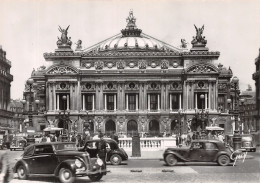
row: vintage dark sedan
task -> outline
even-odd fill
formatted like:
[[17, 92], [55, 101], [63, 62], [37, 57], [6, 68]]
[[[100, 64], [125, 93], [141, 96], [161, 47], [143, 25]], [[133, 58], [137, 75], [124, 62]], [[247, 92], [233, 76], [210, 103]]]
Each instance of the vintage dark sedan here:
[[14, 172], [18, 174], [18, 179], [25, 179], [29, 176], [55, 176], [59, 178], [60, 182], [65, 183], [70, 183], [74, 182], [77, 176], [87, 176], [93, 181], [97, 181], [101, 179], [103, 175], [105, 175], [107, 171], [101, 159], [97, 158], [90, 158], [88, 153], [80, 152], [78, 150], [75, 143], [65, 142], [50, 142], [48, 143], [40, 143], [34, 144], [29, 146], [25, 149], [21, 159], [17, 161], [14, 167]]
[[[118, 165], [123, 161], [124, 161], [128, 160], [128, 156], [124, 149], [119, 147], [116, 141], [111, 139], [105, 139], [107, 148], [107, 162], [110, 161], [112, 165]], [[100, 141], [100, 139], [96, 139], [94, 140], [90, 140], [86, 142], [84, 146], [80, 151], [85, 151], [89, 153], [91, 158], [97, 157], [98, 150], [97, 148]]]
[[200, 139], [202, 140], [196, 140], [192, 141], [190, 146], [186, 147], [178, 148], [170, 148], [166, 149], [163, 155], [164, 161], [165, 161], [167, 165], [172, 166], [176, 165], [178, 161], [181, 162], [217, 162], [219, 165], [224, 166], [228, 165], [234, 158], [231, 157], [234, 150], [230, 147], [225, 145], [224, 143], [217, 140], [204, 140]]

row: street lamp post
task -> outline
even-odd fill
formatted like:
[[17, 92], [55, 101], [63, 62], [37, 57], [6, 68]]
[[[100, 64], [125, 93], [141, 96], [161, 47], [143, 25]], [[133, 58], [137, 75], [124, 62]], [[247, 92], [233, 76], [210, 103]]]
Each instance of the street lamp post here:
[[[238, 122], [239, 111], [238, 108], [238, 100], [237, 95], [238, 89], [237, 87], [239, 79], [235, 76], [232, 80], [232, 81], [234, 84], [235, 93], [234, 106], [234, 110], [232, 110], [233, 116], [234, 114], [235, 124], [235, 128], [233, 137], [233, 141], [234, 149], [237, 150], [241, 148], [241, 135], [240, 135], [238, 127], [239, 127]], [[226, 101], [230, 104], [231, 103], [231, 99], [229, 99]]]
[[240, 99], [240, 100], [242, 108], [241, 111], [240, 123], [239, 128], [240, 126], [239, 130], [240, 128], [240, 133], [244, 134], [245, 130], [244, 132], [245, 127], [244, 129], [245, 122], [245, 118], [244, 111], [245, 113], [244, 109], [244, 105], [245, 99], [244, 98]]
[[[206, 138], [206, 131], [205, 127], [206, 128], [205, 124], [205, 120], [208, 120], [208, 116], [209, 112], [207, 109], [204, 109], [204, 104], [202, 101], [202, 108], [201, 113], [198, 109], [197, 115], [196, 113], [198, 119], [199, 117], [202, 122], [202, 125], [201, 138], [204, 139]], [[205, 98], [205, 97], [202, 93], [200, 96], [201, 101], [202, 100], [206, 99]]]
[[[29, 92], [30, 94], [29, 99], [28, 103], [29, 101], [29, 109], [28, 111], [24, 111], [23, 115], [24, 113], [24, 115], [28, 115], [29, 121], [29, 126], [33, 127], [32, 116], [32, 115], [37, 114], [38, 114], [38, 110], [37, 112], [38, 108], [39, 100], [35, 100], [34, 102], [36, 105], [36, 111], [33, 111], [32, 108], [33, 100], [32, 102], [33, 98], [32, 93], [32, 89], [34, 81], [32, 78], [30, 78], [27, 80], [27, 84], [29, 87]], [[24, 110], [25, 108], [26, 100], [25, 98], [21, 101], [23, 105]]]
[[[67, 126], [68, 127], [68, 131], [69, 129], [68, 121], [70, 114], [69, 110], [67, 114], [66, 115], [65, 103], [66, 105], [67, 98], [64, 94], [62, 97], [63, 103], [63, 114], [62, 116], [60, 111], [59, 114], [59, 120], [60, 118], [63, 122], [63, 135], [65, 131], [65, 127]], [[69, 136], [70, 134], [69, 130], [67, 135]]]

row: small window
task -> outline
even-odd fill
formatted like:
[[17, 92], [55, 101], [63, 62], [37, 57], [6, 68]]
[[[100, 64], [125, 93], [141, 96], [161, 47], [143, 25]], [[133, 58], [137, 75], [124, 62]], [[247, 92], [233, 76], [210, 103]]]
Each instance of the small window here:
[[53, 153], [53, 150], [51, 145], [42, 145], [40, 146], [36, 146], [35, 149], [35, 154], [45, 154], [48, 153], [46, 154]]
[[203, 143], [201, 142], [194, 142], [192, 146], [194, 149], [203, 149]]
[[206, 145], [205, 146], [206, 150], [214, 150], [218, 149], [216, 145], [216, 144], [208, 142], [204, 144]]

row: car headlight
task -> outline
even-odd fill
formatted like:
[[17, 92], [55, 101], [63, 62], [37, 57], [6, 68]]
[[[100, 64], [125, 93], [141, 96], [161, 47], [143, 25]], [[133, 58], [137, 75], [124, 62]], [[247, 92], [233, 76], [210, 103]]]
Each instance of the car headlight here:
[[75, 161], [75, 165], [79, 168], [81, 168], [83, 164], [80, 160], [76, 159]]
[[99, 157], [96, 162], [99, 166], [102, 166], [103, 164], [103, 162]]

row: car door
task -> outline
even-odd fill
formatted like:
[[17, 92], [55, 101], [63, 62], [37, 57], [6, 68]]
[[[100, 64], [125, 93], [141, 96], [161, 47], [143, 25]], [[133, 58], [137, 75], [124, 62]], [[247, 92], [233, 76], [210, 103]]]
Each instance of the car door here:
[[211, 162], [212, 161], [213, 161], [219, 150], [218, 147], [215, 143], [211, 142], [205, 142], [205, 153], [204, 157], [205, 161]]
[[48, 144], [49, 145], [36, 145], [35, 148], [33, 156], [30, 162], [30, 166], [31, 174], [53, 174], [55, 169], [58, 164], [58, 160], [53, 150], [53, 149], [52, 145]]
[[205, 161], [204, 158], [205, 151], [204, 147], [204, 143], [202, 142], [193, 142], [191, 145], [189, 155], [189, 160], [192, 161]]

